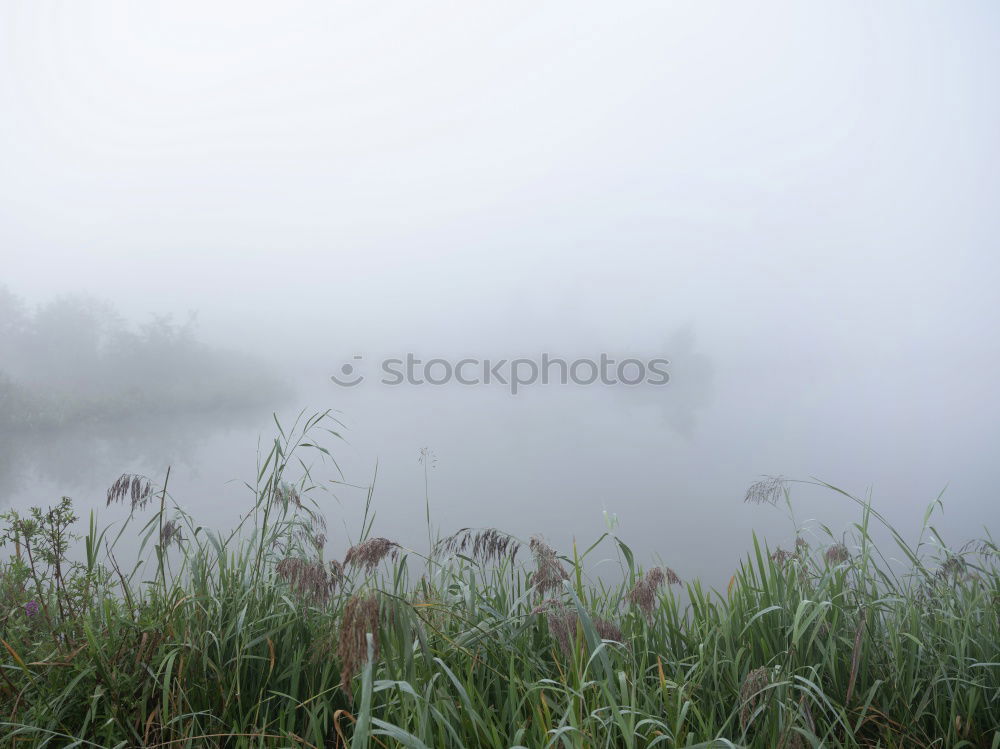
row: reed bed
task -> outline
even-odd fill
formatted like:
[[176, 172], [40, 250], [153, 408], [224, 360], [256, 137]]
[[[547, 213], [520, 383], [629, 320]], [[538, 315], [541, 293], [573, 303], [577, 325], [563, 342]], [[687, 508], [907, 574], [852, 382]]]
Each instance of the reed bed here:
[[[252, 484], [254, 503], [237, 527], [224, 534], [201, 528], [171, 500], [167, 484], [125, 475], [109, 490], [108, 502], [128, 507], [128, 522], [102, 529], [93, 517], [81, 531], [68, 499], [51, 509], [4, 514], [2, 539], [10, 556], [1, 569], [0, 734], [11, 747], [696, 747], [1000, 747], [1000, 552], [990, 537], [954, 551], [942, 546], [925, 518], [922, 536], [909, 545], [867, 501], [828, 487], [858, 508], [858, 521], [847, 534], [821, 543], [800, 539], [792, 550], [772, 549], [757, 537], [725, 590], [710, 590], [666, 567], [640, 568], [630, 547], [610, 529], [587, 548], [555, 550], [541, 537], [520, 540], [496, 529], [463, 529], [448, 537], [432, 536], [422, 553], [373, 534], [370, 492], [359, 534], [342, 559], [327, 559], [327, 536], [305, 454], [333, 460], [317, 435], [338, 433], [327, 412], [281, 427]], [[775, 477], [749, 488], [748, 501], [789, 502], [792, 483]], [[143, 541], [137, 563], [125, 564], [115, 552], [121, 537], [138, 532]], [[618, 560], [617, 575], [591, 579], [586, 571], [597, 556]], [[891, 539], [894, 562], [873, 543], [876, 526]], [[78, 532], [86, 559], [67, 561]]]

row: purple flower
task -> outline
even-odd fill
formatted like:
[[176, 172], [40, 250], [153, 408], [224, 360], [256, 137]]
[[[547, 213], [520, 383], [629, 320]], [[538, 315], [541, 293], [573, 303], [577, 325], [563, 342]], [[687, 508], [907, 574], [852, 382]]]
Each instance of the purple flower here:
[[26, 615], [30, 617], [37, 615], [39, 611], [40, 607], [38, 601], [32, 600], [27, 602], [24, 606]]

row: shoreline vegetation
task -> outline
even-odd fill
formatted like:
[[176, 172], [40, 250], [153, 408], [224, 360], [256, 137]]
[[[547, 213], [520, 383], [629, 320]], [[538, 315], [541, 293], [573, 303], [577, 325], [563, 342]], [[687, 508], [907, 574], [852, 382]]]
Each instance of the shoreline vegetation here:
[[[757, 537], [726, 588], [714, 591], [684, 577], [683, 560], [644, 569], [612, 526], [590, 545], [555, 551], [540, 536], [519, 540], [497, 529], [463, 529], [447, 537], [432, 532], [428, 508], [429, 549], [410, 549], [376, 535], [371, 488], [356, 537], [329, 543], [309, 466], [336, 464], [324, 441], [339, 438], [340, 425], [328, 411], [281, 425], [268, 453], [260, 456], [251, 505], [238, 526], [224, 533], [201, 527], [169, 494], [169, 470], [160, 485], [143, 476], [125, 474], [108, 490], [108, 504], [128, 507], [129, 519], [113, 528], [77, 519], [69, 498], [50, 508], [0, 516], [4, 558], [0, 583], [0, 734], [8, 746], [95, 747], [676, 747], [1000, 747], [1000, 549], [990, 537], [953, 550], [943, 546], [929, 522], [939, 502], [928, 508], [918, 540], [906, 542], [869, 502], [830, 486], [829, 491], [858, 507], [858, 520], [846, 533], [799, 537], [792, 549], [776, 549]], [[790, 505], [795, 482], [770, 477], [749, 488], [747, 502]], [[141, 539], [137, 561], [118, 558], [115, 544], [128, 533]], [[594, 579], [586, 571], [598, 557], [617, 561], [616, 574]], [[892, 549], [875, 546], [875, 528], [891, 540]], [[71, 563], [68, 552], [82, 542], [84, 560]], [[348, 549], [341, 559], [328, 553], [333, 546]]]

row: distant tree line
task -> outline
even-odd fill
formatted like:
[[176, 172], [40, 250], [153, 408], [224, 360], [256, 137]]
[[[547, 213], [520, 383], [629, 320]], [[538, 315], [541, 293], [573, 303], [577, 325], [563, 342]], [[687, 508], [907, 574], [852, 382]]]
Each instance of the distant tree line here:
[[32, 308], [8, 290], [0, 286], [0, 428], [41, 429], [90, 420], [114, 420], [142, 414], [173, 413], [183, 410], [227, 409], [274, 402], [284, 391], [283, 385], [266, 363], [247, 355], [208, 346], [196, 339], [194, 319], [178, 324], [168, 317], [159, 317], [139, 326], [130, 325], [107, 303], [85, 296], [64, 296]]

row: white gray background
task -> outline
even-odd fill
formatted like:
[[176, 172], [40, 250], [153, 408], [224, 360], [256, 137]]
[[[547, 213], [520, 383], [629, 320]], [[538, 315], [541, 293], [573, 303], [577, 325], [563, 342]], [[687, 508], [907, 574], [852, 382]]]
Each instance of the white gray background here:
[[[444, 530], [485, 525], [589, 541], [603, 529], [602, 509], [613, 511], [646, 561], [658, 554], [683, 576], [728, 574], [757, 527], [786, 545], [792, 535], [778, 512], [741, 505], [744, 488], [762, 473], [815, 476], [871, 496], [902, 528], [915, 528], [925, 507], [947, 484], [941, 532], [956, 543], [997, 522], [999, 252], [1000, 12], [992, 2], [646, 3], [50, 2], [6, 0], [0, 5], [0, 281], [33, 304], [78, 291], [111, 301], [129, 319], [197, 310], [203, 339], [260, 354], [299, 386], [295, 402], [274, 405], [286, 417], [302, 406], [339, 408], [351, 427], [350, 444], [336, 448], [351, 481], [367, 483], [378, 459], [377, 528], [416, 543], [423, 536], [423, 478], [416, 451], [428, 445], [439, 457], [430, 479], [435, 521]], [[265, 412], [229, 424], [176, 426], [169, 440], [137, 413], [139, 440], [110, 448], [106, 463], [30, 476], [7, 501], [22, 505], [71, 494], [84, 506], [100, 505], [103, 488], [128, 467], [159, 475], [172, 463], [174, 496], [208, 522], [225, 522], [247, 495], [233, 479], [251, 479], [257, 435], [273, 432]], [[664, 355], [674, 361], [672, 386], [659, 390], [535, 389], [513, 398], [498, 389], [336, 389], [326, 377], [357, 352], [372, 360], [410, 350], [425, 356]], [[830, 494], [802, 492], [800, 514], [842, 528], [856, 513]], [[346, 490], [329, 513], [354, 525], [362, 495]], [[72, 466], [74, 442], [62, 443], [50, 461]]]

